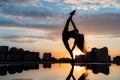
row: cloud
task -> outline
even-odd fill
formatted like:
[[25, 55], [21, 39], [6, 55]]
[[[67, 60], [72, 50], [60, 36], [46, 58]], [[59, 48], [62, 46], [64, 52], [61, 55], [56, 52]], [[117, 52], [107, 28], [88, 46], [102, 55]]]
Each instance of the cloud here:
[[37, 41], [34, 39], [27, 38], [15, 36], [9, 36], [7, 37], [0, 37], [0, 39], [12, 42], [19, 43], [35, 43]]
[[[22, 7], [18, 6], [14, 7], [16, 6], [11, 6], [7, 7], [1, 6], [2, 7], [0, 11], [0, 18], [4, 18], [5, 19], [0, 19], [1, 26], [2, 25], [7, 25], [7, 24], [11, 26], [26, 26], [27, 24], [31, 26], [32, 24], [39, 25], [39, 24], [41, 25], [45, 24], [46, 25], [54, 23], [58, 24], [59, 22], [55, 20], [59, 18], [60, 20], [60, 16], [62, 16], [57, 13], [51, 10], [53, 8], [48, 8], [49, 6], [42, 5], [42, 6], [40, 5], [36, 7], [30, 6]], [[8, 3], [9, 5], [11, 2], [9, 4], [9, 0]]]
[[12, 6], [35, 6], [40, 5], [40, 2], [37, 0], [28, 0], [30, 1], [26, 0], [18, 0], [20, 1], [12, 0], [0, 0], [0, 5], [5, 7]]
[[[47, 0], [43, 1], [35, 0], [18, 0], [20, 1], [12, 0], [1, 0], [0, 6], [0, 10], [1, 10], [3, 14], [9, 15], [13, 15], [17, 17], [18, 16], [28, 17], [37, 18], [43, 18], [41, 17], [45, 18], [47, 16], [52, 17], [58, 15], [59, 15], [59, 9], [60, 11], [65, 9], [66, 11], [69, 10], [73, 9], [82, 10], [98, 10], [103, 8], [107, 8], [120, 9], [120, 4], [119, 0], [103, 0], [105, 1], [101, 0]], [[58, 4], [63, 4], [61, 5], [56, 5]], [[56, 2], [57, 3], [52, 3], [52, 2]], [[53, 4], [51, 5], [48, 4]], [[35, 6], [32, 5], [37, 5]], [[57, 9], [58, 7], [58, 11]], [[56, 13], [57, 11], [57, 15]]]
[[[19, 19], [17, 20], [22, 19], [46, 19], [46, 18], [55, 16], [55, 13], [50, 10], [54, 9], [49, 7], [51, 6], [46, 6], [41, 3], [41, 1], [37, 0], [18, 0], [20, 1], [12, 0], [1, 0], [0, 5], [0, 17], [3, 16], [8, 18]], [[35, 5], [37, 6], [32, 6]]]
[[73, 7], [70, 8], [76, 9], [80, 9], [87, 10], [91, 9], [96, 10], [103, 8], [113, 8], [120, 9], [120, 1], [118, 0], [47, 0], [45, 1], [52, 2], [61, 2], [71, 4], [76, 4], [71, 6]]
[[32, 43], [39, 42], [41, 40], [50, 40], [54, 41], [57, 40], [53, 37], [49, 37], [35, 36], [21, 36], [11, 35], [7, 35], [9, 36], [0, 37], [1, 39], [6, 40], [11, 42], [20, 43]]
[[18, 27], [20, 28], [16, 27], [0, 27], [0, 39], [5, 40], [6, 42], [6, 40], [11, 42], [20, 43], [26, 43], [35, 42], [33, 43], [38, 42], [44, 40], [56, 41], [57, 39], [56, 35], [54, 35], [54, 33], [49, 30], [37, 29], [28, 28], [24, 28]]
[[[1, 10], [3, 14], [7, 15], [10, 16], [8, 15], [13, 15], [17, 17], [17, 16], [26, 17], [34, 17], [32, 18], [36, 17], [35, 18], [39, 17], [40, 18], [48, 16], [53, 17], [51, 16], [55, 16], [51, 11], [44, 8], [38, 9], [40, 8], [34, 8], [34, 7], [30, 9], [30, 8], [14, 7], [13, 8], [11, 7], [6, 7], [8, 8], [3, 8], [5, 9]], [[12, 8], [12, 9], [11, 10], [11, 8]], [[43, 9], [45, 10], [42, 10]]]
[[[95, 10], [98, 10], [102, 8], [115, 8], [116, 10], [117, 11], [120, 7], [119, 3], [120, 4], [118, 0], [96, 0], [98, 1], [92, 0], [49, 0], [41, 1], [37, 0], [18, 0], [20, 1], [12, 0], [2, 0], [0, 3], [1, 7], [0, 5], [0, 28], [3, 27], [9, 29], [14, 28], [16, 31], [16, 27], [18, 29], [25, 29], [27, 32], [36, 32], [33, 34], [31, 33], [22, 34], [25, 32], [21, 33], [15, 33], [18, 35], [8, 35], [7, 33], [6, 37], [3, 33], [3, 36], [0, 38], [14, 42], [22, 43], [23, 42], [36, 42], [38, 39], [55, 40], [61, 39], [61, 34], [68, 16], [67, 15], [71, 9], [78, 9], [77, 13], [73, 19], [75, 22], [80, 31], [80, 33], [84, 33], [86, 35], [105, 35], [108, 37], [120, 37], [120, 31], [119, 33], [120, 28], [119, 25], [120, 25], [119, 21], [120, 17], [120, 14], [108, 11], [102, 11], [105, 13], [94, 13], [96, 12], [91, 13], [87, 12], [89, 13], [84, 14], [84, 11], [81, 11], [81, 9], [84, 10], [91, 10], [91, 12]], [[42, 33], [41, 30], [48, 33]], [[63, 4], [61, 5], [56, 5], [58, 4]], [[44, 34], [42, 35], [37, 35], [39, 34]], [[39, 31], [37, 32], [34, 31]]]
[[78, 4], [80, 1], [78, 0], [63, 0], [63, 2], [68, 3]]
[[[119, 21], [120, 17], [120, 14], [116, 13], [105, 13], [103, 14], [87, 14], [86, 16], [86, 13], [83, 17], [83, 15], [78, 15], [78, 14], [74, 17], [73, 18], [74, 22], [75, 20], [76, 25], [80, 31], [81, 33], [85, 33], [86, 35], [111, 35], [112, 38], [113, 36], [116, 37], [120, 37], [120, 31], [119, 33], [120, 28], [119, 25], [120, 25]], [[32, 32], [28, 29], [32, 29], [33, 33], [35, 29], [36, 30], [40, 31], [39, 32], [38, 34], [40, 34], [42, 29], [43, 30], [46, 32], [51, 32], [47, 34], [47, 36], [51, 36], [57, 39], [58, 37], [59, 39], [62, 37], [60, 37], [62, 33], [62, 31], [65, 25], [65, 23], [67, 19], [66, 20], [65, 16], [63, 16], [61, 17], [60, 18], [62, 21], [59, 25], [57, 24], [43, 24], [45, 25], [39, 24], [25, 24], [27, 25], [18, 23], [10, 22], [6, 23], [6, 21], [4, 24], [4, 22], [0, 25], [6, 26], [8, 28], [17, 28], [22, 29], [22, 28], [29, 31], [30, 32]], [[36, 34], [38, 33], [34, 34], [34, 35], [38, 35]], [[43, 35], [42, 38], [44, 37]], [[59, 16], [58, 19], [59, 20]], [[111, 37], [109, 36], [107, 36], [109, 37]]]
[[0, 16], [3, 16], [9, 18], [22, 19], [47, 19], [45, 18], [56, 16], [54, 13], [49, 10], [46, 9], [45, 11], [45, 8], [40, 9], [36, 8], [31, 9], [33, 8], [29, 9], [31, 8], [25, 8], [17, 7], [19, 8], [15, 7], [14, 8], [10, 7], [7, 7], [9, 8], [5, 8], [1, 10], [1, 12]]
[[79, 25], [79, 29], [82, 31], [83, 30], [86, 34], [90, 35], [88, 34], [97, 35], [106, 35], [119, 36], [120, 38], [120, 31], [119, 33], [120, 27], [119, 28], [120, 24], [119, 22], [120, 16], [120, 14], [108, 13], [104, 13], [106, 14], [95, 14], [97, 15], [93, 14], [91, 15], [86, 15], [83, 17], [84, 16], [80, 17], [78, 17], [82, 20], [78, 20], [80, 21], [76, 24]]

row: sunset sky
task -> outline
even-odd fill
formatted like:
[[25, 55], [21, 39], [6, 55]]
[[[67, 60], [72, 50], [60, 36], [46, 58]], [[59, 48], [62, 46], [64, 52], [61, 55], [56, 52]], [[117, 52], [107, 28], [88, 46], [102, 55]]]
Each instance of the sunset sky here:
[[[8, 46], [13, 47], [23, 48], [25, 50], [36, 51], [40, 52], [40, 56], [42, 56], [42, 53], [47, 52], [51, 52], [54, 56], [58, 58], [63, 57], [70, 57], [62, 41], [62, 31], [65, 25], [66, 21], [69, 16], [69, 13], [73, 10], [77, 10], [75, 15], [73, 19], [79, 31], [85, 35], [85, 42], [87, 50], [90, 51], [92, 47], [100, 48], [104, 47], [108, 47], [109, 53], [111, 56], [115, 56], [120, 55], [120, 4], [120, 0], [0, 0], [0, 46], [4, 45]], [[72, 44], [73, 40], [70, 40], [71, 44]]]

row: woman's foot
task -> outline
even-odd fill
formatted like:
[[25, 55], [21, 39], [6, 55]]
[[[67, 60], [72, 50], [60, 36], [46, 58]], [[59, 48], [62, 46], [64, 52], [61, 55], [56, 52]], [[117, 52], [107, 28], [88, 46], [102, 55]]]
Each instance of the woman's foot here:
[[77, 10], [73, 10], [70, 14], [70, 15], [74, 15], [76, 11]]

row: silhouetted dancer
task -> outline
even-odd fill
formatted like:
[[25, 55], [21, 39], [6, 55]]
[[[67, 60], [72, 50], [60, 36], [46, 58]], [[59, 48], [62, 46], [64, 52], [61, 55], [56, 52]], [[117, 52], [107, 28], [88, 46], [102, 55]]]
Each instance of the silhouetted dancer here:
[[73, 74], [74, 68], [74, 63], [71, 63], [72, 67], [70, 72], [66, 79], [66, 80], [70, 80], [71, 76], [73, 79], [74, 80], [76, 80]]
[[[75, 13], [75, 10], [70, 13], [70, 17], [68, 18], [64, 29], [62, 35], [62, 39], [66, 48], [69, 52], [72, 59], [73, 61], [73, 56], [72, 52], [74, 49], [77, 44], [77, 47], [82, 51], [84, 51], [84, 35], [79, 33], [78, 28], [77, 30], [76, 26], [73, 21], [72, 18]], [[75, 39], [74, 44], [71, 50], [68, 42], [68, 41], [70, 38], [74, 38]], [[73, 26], [74, 30], [70, 31], [68, 31], [69, 27], [70, 20]]]

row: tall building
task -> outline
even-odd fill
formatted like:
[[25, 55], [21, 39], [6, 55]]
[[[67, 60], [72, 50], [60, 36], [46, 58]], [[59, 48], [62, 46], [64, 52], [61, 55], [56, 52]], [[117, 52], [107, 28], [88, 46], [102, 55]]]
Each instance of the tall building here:
[[0, 46], [0, 61], [7, 61], [7, 56], [9, 47], [7, 46]]
[[43, 60], [51, 60], [52, 56], [51, 53], [44, 53], [43, 56]]
[[87, 55], [89, 62], [110, 62], [110, 56], [108, 54], [108, 48], [106, 47], [104, 47], [99, 49], [95, 48], [92, 48], [92, 51], [88, 53], [90, 54]]
[[75, 61], [78, 62], [87, 62], [87, 58], [86, 55], [76, 55], [75, 57]]
[[0, 52], [4, 52], [8, 51], [9, 47], [7, 46], [0, 46]]
[[113, 60], [114, 62], [115, 63], [120, 65], [120, 56], [116, 56], [116, 58], [115, 56]]

